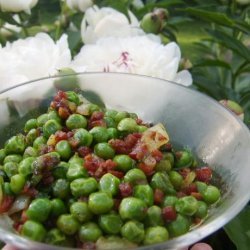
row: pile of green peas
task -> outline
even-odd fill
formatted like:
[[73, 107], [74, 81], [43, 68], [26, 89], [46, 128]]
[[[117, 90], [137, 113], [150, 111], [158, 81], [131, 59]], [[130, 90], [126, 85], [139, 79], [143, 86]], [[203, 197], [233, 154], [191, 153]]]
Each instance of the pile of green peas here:
[[90, 243], [99, 249], [105, 246], [111, 248], [156, 244], [186, 233], [196, 224], [200, 223], [207, 217], [210, 206], [218, 202], [221, 195], [217, 186], [211, 184], [213, 171], [207, 166], [198, 166], [196, 159], [189, 150], [174, 150], [169, 142], [154, 151], [145, 150], [146, 145], [142, 145], [140, 139], [144, 133], [150, 129], [150, 125], [142, 122], [136, 114], [102, 108], [94, 104], [86, 102], [80, 94], [72, 91], [65, 92], [59, 91], [52, 101], [46, 113], [25, 122], [24, 131], [10, 138], [0, 150], [0, 213], [7, 213], [12, 210], [15, 203], [21, 197], [26, 199], [25, 206], [9, 216], [13, 217], [15, 230], [23, 236], [33, 240], [61, 246], [79, 247], [87, 247]]

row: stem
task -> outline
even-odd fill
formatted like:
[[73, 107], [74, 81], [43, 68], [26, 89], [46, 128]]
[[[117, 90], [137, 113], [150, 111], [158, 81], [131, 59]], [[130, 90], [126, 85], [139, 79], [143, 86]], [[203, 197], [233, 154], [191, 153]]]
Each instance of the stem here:
[[27, 27], [25, 26], [24, 21], [25, 21], [21, 13], [18, 14], [18, 15], [21, 21], [22, 28], [25, 35], [27, 38], [29, 35], [29, 33]]

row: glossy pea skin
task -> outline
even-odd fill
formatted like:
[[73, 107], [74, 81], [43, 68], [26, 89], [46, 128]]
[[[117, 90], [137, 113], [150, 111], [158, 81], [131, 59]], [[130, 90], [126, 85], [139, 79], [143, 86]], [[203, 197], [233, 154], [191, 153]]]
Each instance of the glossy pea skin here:
[[17, 163], [21, 162], [23, 158], [22, 155], [16, 154], [10, 154], [12, 155], [7, 155], [5, 158], [3, 163], [5, 164], [5, 163], [9, 162], [13, 162]]
[[218, 188], [212, 185], [208, 185], [206, 189], [206, 190], [201, 193], [203, 200], [208, 204], [213, 204], [217, 202], [220, 198], [220, 192]]
[[78, 201], [71, 204], [70, 208], [70, 212], [79, 222], [84, 223], [82, 222], [87, 222], [92, 218], [92, 214], [89, 208], [87, 203], [82, 201]]
[[32, 128], [33, 129], [37, 128], [37, 119], [33, 118], [31, 119], [30, 119], [25, 123], [24, 130], [25, 133], [29, 132]]
[[108, 234], [114, 235], [119, 233], [123, 224], [123, 222], [118, 214], [114, 213], [108, 213], [110, 214], [106, 214], [100, 215], [99, 220], [99, 225], [100, 227], [103, 231], [104, 232]]
[[61, 124], [56, 120], [53, 119], [49, 120], [43, 125], [43, 136], [47, 138], [51, 137], [49, 136], [53, 134], [54, 134], [58, 131], [62, 129], [62, 128]]
[[70, 115], [66, 121], [66, 126], [71, 130], [81, 128], [86, 128], [87, 126], [87, 119], [83, 116], [79, 114], [73, 114], [71, 115]]
[[119, 207], [119, 213], [122, 219], [125, 220], [136, 220], [140, 221], [144, 219], [146, 215], [146, 211], [147, 207], [145, 203], [145, 202], [140, 199], [133, 197], [129, 197], [122, 199], [122, 200]]
[[146, 203], [147, 206], [152, 206], [154, 202], [154, 194], [153, 190], [150, 186], [146, 184], [147, 185], [138, 185], [134, 187], [133, 192], [133, 196], [142, 200]]
[[3, 164], [4, 159], [6, 156], [6, 154], [5, 149], [0, 149], [0, 164]]
[[83, 165], [84, 161], [84, 159], [80, 157], [79, 156], [77, 153], [75, 154], [69, 159], [68, 163], [70, 164], [74, 164], [75, 163], [81, 165]]
[[95, 178], [91, 177], [87, 178], [79, 178], [74, 180], [70, 183], [70, 187], [72, 195], [76, 197], [87, 196], [93, 192], [97, 190], [98, 186], [98, 184]]
[[104, 115], [104, 120], [106, 124], [107, 128], [116, 128], [116, 123], [113, 118], [105, 116]]
[[13, 175], [18, 174], [18, 163], [14, 162], [8, 162], [4, 164], [3, 168], [6, 174], [10, 179]]
[[26, 212], [27, 217], [31, 220], [37, 221], [40, 222], [45, 222], [48, 218], [52, 207], [49, 199], [45, 198], [36, 198], [38, 199], [34, 199], [29, 206]]
[[40, 115], [37, 119], [37, 127], [41, 127], [49, 120], [48, 115], [47, 113]]
[[59, 199], [64, 199], [68, 198], [68, 197], [70, 193], [70, 185], [68, 181], [64, 179], [60, 179], [56, 180], [53, 186], [53, 193], [54, 197], [61, 198]]
[[93, 137], [94, 142], [96, 143], [107, 142], [109, 138], [108, 131], [107, 133], [107, 128], [98, 126], [95, 127], [90, 130], [90, 132]]
[[111, 117], [109, 118], [115, 119], [116, 114], [117, 116], [118, 111], [110, 109], [109, 109], [105, 111], [105, 116], [107, 117]]
[[145, 232], [145, 236], [144, 241], [143, 240], [144, 245], [150, 245], [160, 243], [168, 240], [169, 239], [169, 235], [167, 229], [165, 227], [159, 226], [154, 226], [156, 227], [151, 227], [147, 228]]
[[37, 150], [38, 150], [44, 145], [46, 145], [47, 141], [47, 140], [44, 136], [40, 136], [36, 138], [33, 143], [33, 147]]
[[27, 176], [31, 174], [32, 174], [32, 164], [36, 158], [34, 157], [28, 157], [24, 159], [19, 163], [18, 170], [19, 173], [25, 176]]
[[122, 226], [121, 231], [121, 235], [125, 238], [130, 241], [138, 244], [143, 241], [145, 234], [144, 227], [143, 223], [136, 221], [131, 220], [129, 221], [128, 221]]
[[107, 128], [108, 140], [110, 139], [114, 139], [118, 138], [119, 134], [118, 135], [118, 130], [115, 128]]
[[26, 147], [25, 136], [21, 134], [19, 134], [17, 135], [12, 137], [8, 140], [6, 141], [5, 146], [4, 148], [7, 155], [10, 154], [23, 154], [24, 151]]
[[168, 173], [169, 177], [169, 178], [175, 189], [178, 190], [180, 189], [183, 183], [183, 177], [176, 171], [171, 171]]
[[168, 195], [164, 197], [163, 203], [163, 207], [171, 206], [175, 206], [175, 205], [178, 200], [178, 198], [176, 196]]
[[117, 163], [117, 169], [121, 171], [126, 172], [133, 168], [134, 162], [130, 156], [123, 154], [119, 154], [121, 155], [116, 155], [113, 159], [113, 161]]
[[67, 211], [66, 207], [64, 203], [61, 199], [57, 198], [55, 198], [50, 201], [51, 203], [51, 216], [56, 217], [60, 216], [61, 215], [66, 213]]
[[59, 122], [60, 124], [62, 120], [61, 118], [56, 110], [50, 110], [48, 113], [48, 120], [55, 120]]
[[43, 225], [37, 222], [31, 220], [27, 220], [24, 224], [21, 231], [21, 235], [35, 241], [43, 241], [46, 235], [46, 230]]
[[111, 196], [105, 192], [96, 192], [90, 194], [88, 203], [89, 207], [90, 210], [95, 214], [104, 214], [110, 212], [114, 205], [114, 202]]
[[170, 160], [169, 161], [168, 153], [163, 153], [163, 156], [161, 160], [156, 165], [156, 171], [164, 171], [169, 172], [171, 170], [172, 166], [172, 164]]
[[101, 142], [103, 143], [97, 143], [94, 147], [94, 151], [96, 155], [104, 159], [111, 159], [113, 158], [115, 154], [115, 150], [107, 143], [105, 142]]
[[92, 222], [88, 222], [88, 223], [83, 224], [80, 228], [78, 232], [78, 234], [80, 241], [84, 243], [85, 242], [95, 242], [102, 236], [102, 232], [98, 225], [97, 224]]
[[80, 223], [78, 221], [73, 215], [69, 214], [62, 214], [64, 215], [60, 215], [56, 222], [57, 226], [61, 231], [67, 235], [72, 235], [76, 233], [80, 227]]
[[114, 117], [115, 122], [118, 123], [123, 119], [129, 117], [129, 116], [128, 112], [124, 111], [118, 111]]
[[207, 188], [208, 187], [206, 183], [198, 181], [196, 181], [195, 184], [197, 186], [198, 192], [202, 194]]
[[76, 103], [74, 104], [78, 105], [80, 104], [80, 100], [78, 94], [73, 91], [67, 91], [66, 93], [67, 97], [67, 101], [68, 100], [71, 102]]
[[198, 203], [198, 208], [194, 215], [194, 216], [202, 219], [206, 217], [208, 213], [208, 206], [205, 202], [201, 201], [196, 202]]
[[190, 154], [192, 153], [186, 150], [182, 151], [177, 151], [175, 154], [176, 158], [174, 166], [176, 167], [174, 168], [178, 168], [189, 167], [192, 165], [194, 159], [192, 154]]
[[84, 128], [80, 128], [76, 130], [73, 137], [78, 141], [78, 145], [81, 146], [90, 146], [93, 140], [93, 138], [92, 134], [85, 129]]
[[196, 212], [198, 208], [198, 203], [196, 199], [192, 196], [186, 196], [179, 198], [177, 202], [176, 200], [175, 207], [176, 211], [182, 214], [183, 215], [191, 216], [196, 213]]
[[188, 218], [180, 214], [177, 214], [177, 216], [176, 220], [173, 221], [168, 224], [167, 227], [169, 233], [171, 237], [176, 237], [184, 234], [188, 232], [190, 227], [190, 222]]
[[124, 119], [120, 120], [117, 126], [117, 129], [120, 131], [126, 131], [130, 133], [136, 132], [138, 127], [137, 123], [136, 122], [133, 118], [122, 118]]
[[145, 131], [149, 128], [143, 125], [139, 125], [137, 127], [137, 131], [140, 133], [146, 132]]
[[166, 173], [162, 172], [156, 172], [153, 176], [151, 180], [151, 184], [150, 184], [153, 189], [155, 189], [157, 188], [161, 190], [166, 194], [175, 194], [176, 192], [172, 184], [169, 179], [168, 175]]
[[7, 195], [13, 196], [14, 194], [11, 189], [10, 184], [9, 182], [4, 182], [3, 185], [3, 192], [6, 196]]
[[132, 184], [133, 185], [139, 184], [143, 184], [147, 183], [147, 180], [146, 176], [143, 171], [137, 168], [136, 168], [129, 170], [124, 177], [124, 182], [127, 182]]
[[88, 173], [86, 169], [83, 166], [83, 164], [74, 163], [70, 163], [69, 166], [68, 170], [67, 171], [66, 176], [68, 180], [73, 181], [73, 180], [85, 177], [88, 177]]
[[64, 233], [62, 232], [57, 228], [54, 228], [50, 230], [49, 229], [48, 233], [47, 233], [44, 241], [48, 244], [61, 246], [65, 246], [66, 237]]
[[159, 206], [153, 205], [147, 209], [145, 220], [145, 224], [147, 227], [158, 226], [162, 226], [164, 225], [164, 221], [162, 215], [162, 210]]
[[70, 164], [66, 162], [61, 161], [57, 166], [53, 168], [52, 173], [54, 178], [57, 179], [66, 179], [67, 172], [69, 168], [69, 166]]
[[118, 194], [119, 190], [120, 179], [113, 175], [109, 173], [103, 175], [100, 180], [99, 183], [99, 190], [104, 192], [108, 192], [112, 195], [114, 196]]
[[72, 153], [72, 150], [70, 145], [68, 141], [66, 140], [62, 140], [58, 142], [55, 147], [56, 152], [58, 152], [63, 160], [67, 160], [71, 157]]
[[27, 133], [26, 137], [26, 141], [27, 145], [31, 145], [29, 146], [33, 145], [34, 140], [38, 137], [38, 133], [37, 129], [33, 128], [35, 129], [32, 129]]
[[25, 149], [25, 150], [23, 154], [23, 158], [34, 157], [38, 156], [38, 152], [37, 149], [33, 148], [35, 147], [29, 146]]
[[15, 174], [17, 175], [13, 175], [10, 180], [10, 187], [13, 193], [18, 194], [22, 192], [20, 191], [22, 191], [25, 184], [26, 180], [24, 176], [20, 174]]

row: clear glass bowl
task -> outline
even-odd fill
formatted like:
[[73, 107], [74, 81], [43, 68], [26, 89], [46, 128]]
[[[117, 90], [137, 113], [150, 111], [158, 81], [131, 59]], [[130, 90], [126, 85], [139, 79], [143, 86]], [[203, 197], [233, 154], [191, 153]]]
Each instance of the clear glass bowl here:
[[[1, 143], [21, 129], [28, 118], [40, 114], [45, 111], [52, 97], [58, 89], [81, 89], [86, 97], [97, 104], [105, 103], [106, 107], [134, 112], [148, 122], [162, 122], [166, 127], [170, 137], [176, 145], [188, 146], [199, 158], [213, 167], [217, 173], [221, 175], [224, 182], [223, 187], [225, 191], [219, 204], [210, 211], [210, 215], [203, 224], [184, 235], [154, 246], [141, 247], [140, 249], [178, 249], [196, 242], [214, 232], [224, 225], [240, 212], [249, 200], [250, 196], [250, 134], [248, 128], [235, 116], [214, 100], [198, 92], [164, 80], [148, 77], [127, 74], [107, 73], [87, 73], [83, 74], [46, 78], [27, 83], [11, 88], [0, 93], [0, 111], [1, 115], [0, 126], [0, 133]], [[15, 234], [7, 221], [0, 218], [0, 239], [22, 249], [64, 249], [28, 240]]]

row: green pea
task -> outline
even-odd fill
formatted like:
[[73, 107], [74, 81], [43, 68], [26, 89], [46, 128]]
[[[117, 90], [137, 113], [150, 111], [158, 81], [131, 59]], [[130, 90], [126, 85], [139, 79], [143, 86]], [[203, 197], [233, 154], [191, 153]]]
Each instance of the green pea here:
[[145, 225], [149, 227], [156, 226], [162, 226], [164, 225], [164, 221], [162, 217], [162, 209], [159, 207], [155, 205], [153, 205], [147, 209], [145, 220]]
[[118, 130], [115, 128], [107, 128], [108, 140], [110, 139], [114, 139], [118, 138]]
[[116, 123], [113, 118], [106, 116], [104, 118], [105, 123], [108, 129], [109, 128], [116, 128]]
[[51, 216], [56, 217], [60, 216], [61, 214], [65, 214], [67, 211], [66, 207], [64, 203], [61, 199], [57, 198], [55, 198], [51, 200]]
[[[1, 184], [6, 180], [7, 180], [8, 177], [7, 176], [3, 169], [3, 166], [0, 166], [0, 184]], [[1, 189], [1, 186], [0, 188]], [[1, 191], [0, 192], [1, 194]]]
[[59, 179], [57, 180], [56, 180], [53, 186], [53, 195], [58, 198], [63, 199], [69, 198], [68, 197], [70, 193], [70, 186], [68, 181], [64, 179]]
[[175, 189], [178, 190], [180, 189], [183, 183], [183, 177], [176, 171], [171, 171], [168, 173], [169, 177], [169, 178]]
[[33, 118], [31, 119], [30, 119], [25, 123], [24, 130], [25, 133], [29, 132], [31, 129], [36, 129], [37, 127], [37, 119]]
[[40, 222], [44, 222], [47, 220], [51, 210], [52, 206], [49, 199], [45, 198], [36, 198], [38, 199], [34, 199], [29, 206], [26, 212], [27, 217], [31, 220], [37, 221]]
[[23, 158], [34, 157], [38, 156], [37, 148], [36, 150], [34, 147], [28, 146], [25, 150], [23, 156]]
[[62, 233], [59, 229], [55, 228], [54, 228], [50, 230], [49, 230], [44, 241], [48, 244], [61, 246], [65, 246], [66, 237], [64, 233]]
[[78, 105], [80, 104], [80, 100], [78, 94], [73, 91], [67, 91], [66, 93], [67, 97], [67, 101], [68, 100], [71, 102], [76, 103], [74, 104]]
[[54, 167], [52, 171], [53, 175], [54, 178], [57, 179], [65, 179], [67, 174], [67, 172], [69, 168], [69, 166], [70, 164], [66, 162], [61, 161], [58, 165]]
[[192, 165], [193, 161], [193, 159], [194, 159], [192, 154], [190, 153], [192, 152], [186, 151], [178, 151], [175, 153], [176, 159], [174, 166], [177, 168], [190, 167]]
[[112, 110], [110, 109], [105, 111], [105, 116], [107, 117], [111, 117], [109, 118], [115, 119], [115, 115], [116, 116], [118, 112], [116, 110]]
[[56, 152], [58, 152], [63, 160], [68, 160], [70, 158], [72, 154], [72, 150], [70, 145], [68, 141], [66, 140], [62, 140], [57, 143], [55, 148]]
[[76, 179], [84, 177], [88, 177], [88, 173], [86, 169], [84, 168], [82, 164], [81, 165], [77, 163], [70, 163], [66, 176], [68, 180], [72, 181]]
[[92, 222], [90, 222], [83, 224], [80, 228], [78, 234], [79, 238], [81, 242], [95, 242], [102, 236], [102, 232], [98, 225]]
[[82, 201], [78, 201], [71, 204], [70, 208], [70, 212], [78, 221], [82, 223], [85, 222], [89, 221], [92, 217], [92, 214], [89, 208], [87, 203]]
[[137, 131], [140, 133], [142, 133], [146, 131], [147, 129], [148, 131], [148, 127], [147, 127], [143, 125], [139, 125], [138, 127], [137, 125]]
[[142, 200], [146, 203], [147, 206], [152, 206], [154, 202], [154, 193], [152, 189], [149, 185], [145, 184], [143, 185], [138, 185], [134, 187], [133, 192], [133, 196]]
[[147, 179], [146, 176], [142, 170], [135, 168], [130, 170], [129, 170], [124, 177], [124, 182], [127, 182], [132, 184], [133, 185], [139, 184], [143, 184], [147, 183]]
[[164, 197], [163, 203], [163, 207], [171, 206], [175, 206], [176, 201], [177, 203], [178, 198], [176, 196], [168, 195]]
[[99, 223], [100, 227], [103, 231], [104, 232], [108, 234], [118, 234], [120, 231], [123, 224], [123, 223], [119, 215], [114, 213], [112, 213], [108, 214], [100, 215], [99, 219]]
[[197, 181], [195, 183], [197, 187], [199, 193], [203, 193], [207, 188], [207, 184], [203, 182]]
[[194, 216], [202, 219], [206, 217], [208, 213], [208, 207], [206, 203], [202, 201], [198, 201], [197, 204], [198, 202], [198, 208], [195, 214], [194, 215]]
[[46, 235], [46, 230], [43, 225], [37, 222], [31, 220], [27, 220], [24, 224], [21, 231], [21, 235], [35, 241], [43, 241]]
[[62, 121], [62, 120], [57, 111], [55, 110], [50, 110], [48, 114], [48, 120], [55, 120], [59, 122], [60, 124]]
[[88, 196], [88, 195], [96, 190], [97, 190], [98, 186], [96, 179], [92, 177], [88, 177], [90, 178], [83, 178], [75, 179], [75, 180], [71, 182], [70, 186], [71, 192], [73, 195], [73, 196], [77, 197], [84, 196]]
[[57, 226], [61, 231], [67, 235], [73, 235], [77, 232], [80, 227], [80, 225], [78, 221], [73, 215], [69, 214], [62, 214], [64, 215], [60, 215], [56, 222]]
[[6, 195], [13, 196], [14, 194], [11, 189], [10, 184], [9, 182], [4, 182], [3, 185], [3, 191], [4, 195]]
[[38, 137], [34, 140], [33, 145], [34, 149], [39, 150], [40, 150], [40, 148], [44, 145], [46, 145], [47, 141], [47, 140], [44, 136], [40, 136]]
[[32, 167], [31, 169], [32, 164], [36, 158], [34, 157], [28, 157], [24, 159], [19, 163], [18, 170], [18, 172], [24, 176], [28, 176], [28, 175], [32, 174]]
[[191, 215], [195, 214], [198, 208], [198, 203], [196, 199], [192, 196], [186, 196], [178, 199], [178, 201], [176, 201], [175, 206], [176, 211], [184, 215], [193, 216]]
[[105, 192], [109, 192], [110, 194], [114, 196], [118, 194], [119, 190], [119, 186], [120, 182], [119, 178], [109, 173], [108, 173], [104, 175], [103, 175], [100, 180], [99, 183], [99, 190]]
[[34, 140], [38, 137], [38, 133], [37, 129], [34, 128], [30, 130], [29, 131], [26, 136], [26, 141], [27, 145], [31, 145], [29, 146], [33, 145]]
[[18, 163], [14, 162], [8, 162], [4, 164], [4, 170], [6, 174], [10, 179], [13, 175], [18, 174]]
[[136, 220], [140, 221], [144, 219], [146, 215], [146, 210], [147, 206], [146, 206], [145, 202], [140, 199], [133, 197], [127, 197], [122, 200], [119, 207], [119, 211], [120, 215], [123, 220], [129, 219], [132, 220]]
[[188, 232], [190, 227], [190, 221], [184, 216], [180, 214], [177, 214], [177, 216], [176, 220], [173, 221], [168, 224], [167, 227], [169, 233], [171, 237], [176, 237], [184, 234]]
[[163, 153], [163, 157], [162, 157], [161, 161], [156, 164], [156, 171], [164, 171], [169, 172], [171, 169], [173, 164], [171, 162], [169, 158], [169, 154], [167, 153]]
[[58, 131], [62, 129], [62, 127], [60, 123], [58, 121], [54, 120], [48, 120], [43, 126], [43, 133], [44, 137], [49, 138], [50, 136], [50, 135], [54, 134]]
[[118, 123], [123, 119], [128, 117], [129, 115], [127, 112], [123, 111], [119, 111], [119, 113], [118, 111], [114, 117], [115, 122]]
[[213, 204], [217, 202], [220, 198], [220, 192], [218, 188], [212, 185], [208, 185], [206, 190], [201, 193], [202, 197], [205, 202], [209, 204]]
[[83, 165], [84, 161], [84, 159], [80, 157], [79, 156], [77, 153], [71, 157], [68, 162], [68, 163], [72, 164], [70, 163], [75, 163], [81, 165]]
[[21, 192], [24, 186], [26, 181], [24, 176], [20, 174], [15, 174], [17, 175], [13, 175], [10, 180], [10, 187], [13, 193], [18, 194]]
[[145, 235], [144, 226], [143, 224], [137, 221], [129, 221], [125, 223], [121, 229], [121, 235], [125, 238], [130, 241], [138, 244], [143, 241]]
[[162, 172], [156, 172], [153, 176], [151, 180], [151, 186], [153, 189], [157, 189], [156, 188], [161, 190], [166, 194], [175, 194], [176, 192], [172, 184], [169, 179], [168, 175], [166, 173]]
[[159, 226], [154, 226], [156, 227], [151, 227], [147, 228], [145, 232], [145, 236], [144, 241], [143, 240], [144, 245], [150, 245], [160, 243], [168, 240], [169, 239], [169, 235], [167, 229], [165, 227]]
[[126, 131], [132, 133], [137, 131], [137, 128], [138, 126], [135, 120], [131, 118], [124, 118], [118, 123], [117, 128], [120, 131]]
[[98, 111], [101, 111], [101, 109], [98, 105], [91, 103], [87, 106], [89, 106], [89, 111], [91, 116], [94, 112]]
[[94, 192], [96, 193], [91, 193], [89, 197], [89, 207], [91, 211], [95, 214], [102, 214], [107, 213], [113, 208], [114, 202], [111, 196], [105, 192]]
[[115, 150], [107, 143], [105, 142], [101, 142], [103, 143], [99, 143], [95, 145], [94, 150], [95, 154], [100, 157], [104, 159], [111, 159], [113, 158], [115, 154]]
[[93, 136], [93, 140], [97, 143], [106, 142], [108, 141], [109, 137], [107, 130], [107, 128], [98, 126], [95, 127], [90, 130], [91, 135]]
[[117, 163], [117, 169], [122, 171], [125, 172], [126, 172], [133, 168], [134, 162], [128, 155], [120, 154], [122, 155], [116, 155], [113, 159], [113, 161]]
[[40, 115], [37, 119], [37, 127], [41, 127], [49, 120], [48, 115], [47, 113], [45, 114]]
[[80, 128], [76, 130], [73, 137], [78, 141], [78, 145], [81, 146], [90, 146], [90, 145], [92, 142], [93, 138], [92, 134], [85, 129], [84, 128]]
[[25, 136], [21, 134], [14, 136], [9, 139], [5, 144], [5, 151], [7, 155], [10, 154], [23, 154], [24, 151], [26, 147]]
[[6, 156], [6, 154], [5, 149], [0, 149], [0, 164], [3, 164], [4, 159]]
[[13, 162], [17, 163], [21, 162], [23, 158], [22, 155], [16, 154], [10, 154], [12, 155], [7, 155], [4, 160], [4, 164], [8, 162]]
[[87, 119], [83, 116], [79, 114], [73, 114], [71, 115], [70, 115], [66, 121], [66, 126], [71, 130], [81, 128], [86, 128], [87, 126]]

